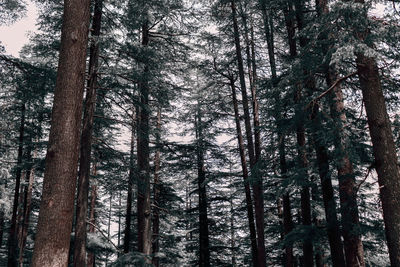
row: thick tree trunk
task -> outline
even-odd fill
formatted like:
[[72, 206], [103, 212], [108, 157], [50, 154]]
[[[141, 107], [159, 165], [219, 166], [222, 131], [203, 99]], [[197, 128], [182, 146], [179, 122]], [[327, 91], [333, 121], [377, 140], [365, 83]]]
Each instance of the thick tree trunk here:
[[382, 89], [377, 65], [375, 59], [366, 56], [362, 54], [358, 54], [356, 59], [359, 78], [363, 96], [373, 148], [375, 160], [375, 166], [378, 176], [378, 180], [382, 204], [386, 235], [389, 252], [391, 266], [400, 266], [400, 197], [400, 175], [395, 145], [391, 128], [391, 123], [387, 112], [385, 100]]
[[[362, 53], [357, 53], [356, 58], [357, 68], [368, 122], [375, 160], [375, 166], [378, 176], [378, 180], [383, 211], [383, 215], [391, 266], [400, 266], [400, 197], [400, 173], [394, 140], [389, 117], [387, 112], [385, 100], [382, 89], [378, 67], [375, 59], [367, 56]], [[356, 36], [360, 41], [364, 41], [368, 38], [369, 32], [366, 25], [362, 25], [357, 32]], [[364, 0], [356, 0], [353, 2], [364, 4]], [[367, 12], [363, 15], [367, 18]]]
[[200, 248], [199, 267], [210, 267], [210, 255], [209, 238], [208, 215], [207, 193], [206, 190], [206, 176], [204, 160], [204, 153], [205, 145], [203, 133], [202, 117], [200, 104], [198, 102], [198, 108], [196, 116], [196, 137], [197, 145], [196, 143], [197, 161], [198, 187], [199, 201], [199, 238]]
[[[139, 84], [140, 101], [141, 105], [139, 108], [138, 135], [137, 134], [138, 146], [138, 187], [137, 203], [138, 215], [138, 250], [148, 256], [150, 256], [152, 252], [152, 233], [151, 224], [150, 177], [149, 154], [149, 117], [150, 113], [149, 98], [149, 86], [148, 82], [149, 66], [146, 65], [143, 73], [142, 80]], [[149, 43], [149, 29], [148, 22], [145, 22], [142, 27], [142, 44], [145, 48]]]
[[159, 252], [159, 240], [160, 234], [159, 236], [160, 228], [160, 211], [159, 207], [160, 203], [159, 199], [160, 197], [160, 183], [159, 179], [160, 167], [160, 150], [159, 145], [160, 147], [161, 133], [161, 107], [158, 107], [157, 113], [156, 134], [156, 143], [157, 147], [154, 158], [154, 174], [153, 197], [154, 201], [153, 216], [153, 255], [156, 255], [153, 257], [152, 264], [156, 267], [160, 265], [158, 256], [156, 254]]
[[25, 103], [21, 105], [21, 114], [19, 131], [18, 148], [15, 185], [13, 205], [11, 223], [9, 231], [8, 244], [8, 267], [16, 267], [17, 265], [17, 221], [17, 214], [20, 195], [20, 188], [22, 168], [23, 152], [24, 143], [25, 121], [25, 116], [26, 108]]
[[125, 218], [124, 241], [124, 253], [130, 253], [131, 233], [131, 227], [132, 207], [132, 199], [134, 178], [136, 172], [134, 160], [135, 160], [134, 153], [134, 148], [136, 133], [136, 120], [138, 119], [138, 115], [136, 114], [133, 108], [132, 111], [132, 121], [131, 128], [130, 159], [129, 174], [128, 181], [127, 196], [126, 213]]
[[244, 73], [243, 60], [241, 52], [241, 49], [238, 24], [236, 14], [236, 8], [235, 1], [231, 1], [232, 18], [234, 31], [234, 39], [239, 73], [240, 85], [242, 93], [242, 101], [244, 113], [245, 126], [247, 142], [248, 152], [250, 161], [251, 175], [254, 180], [253, 185], [253, 196], [254, 200], [256, 224], [257, 238], [257, 245], [258, 267], [266, 267], [266, 258], [264, 234], [264, 209], [263, 194], [262, 179], [259, 170], [256, 153], [254, 147], [251, 123], [249, 111], [245, 77]]
[[246, 159], [244, 142], [240, 122], [240, 118], [237, 98], [236, 95], [236, 91], [235, 84], [233, 78], [230, 81], [230, 87], [231, 85], [233, 103], [235, 116], [236, 130], [237, 134], [240, 157], [241, 160], [242, 174], [244, 182], [245, 191], [246, 207], [249, 226], [250, 235], [251, 243], [251, 247], [253, 266], [258, 266], [257, 247], [256, 231], [255, 227], [254, 218], [253, 205], [252, 201], [251, 192], [248, 179], [249, 179], [248, 174], [247, 163]]
[[83, 122], [80, 147], [80, 160], [79, 165], [78, 188], [76, 212], [75, 238], [74, 245], [74, 260], [73, 262], [75, 267], [85, 266], [87, 257], [86, 252], [87, 226], [88, 196], [89, 191], [90, 169], [92, 145], [93, 125], [97, 94], [96, 85], [97, 87], [97, 78], [99, 51], [99, 39], [101, 26], [102, 6], [102, 0], [95, 0], [94, 13], [92, 23], [92, 41], [90, 46], [89, 73], [84, 110]]
[[44, 177], [43, 192], [40, 210], [32, 264], [33, 267], [55, 267], [68, 266], [68, 259], [74, 207], [74, 199], [76, 183], [79, 148], [80, 131], [85, 73], [86, 50], [88, 41], [89, 10], [90, 0], [65, 0], [61, 41], [61, 45], [53, 107], [49, 141], [46, 159], [46, 167]]

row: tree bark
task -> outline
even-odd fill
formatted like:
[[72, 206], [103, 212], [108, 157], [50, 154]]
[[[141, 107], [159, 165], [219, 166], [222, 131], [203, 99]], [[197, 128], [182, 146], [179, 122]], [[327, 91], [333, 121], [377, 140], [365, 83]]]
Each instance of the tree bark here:
[[157, 147], [154, 158], [154, 174], [153, 197], [154, 201], [153, 216], [153, 255], [155, 255], [153, 258], [152, 263], [155, 267], [159, 267], [160, 263], [157, 254], [159, 252], [160, 224], [160, 212], [159, 205], [161, 204], [159, 199], [160, 197], [160, 183], [159, 179], [160, 167], [160, 147], [159, 149], [161, 138], [161, 107], [158, 107], [157, 113], [156, 134], [156, 143]]
[[391, 266], [400, 266], [400, 200], [398, 196], [400, 195], [400, 174], [397, 159], [396, 149], [393, 137], [390, 120], [387, 112], [385, 100], [382, 89], [377, 65], [375, 59], [371, 58], [359, 53], [356, 60], [358, 73], [363, 96], [363, 99], [366, 111], [375, 160], [375, 166], [378, 176], [378, 180], [382, 205], [386, 236], [389, 252]]
[[198, 178], [199, 210], [199, 238], [200, 248], [199, 267], [210, 267], [210, 255], [209, 238], [208, 215], [207, 193], [206, 190], [206, 175], [204, 161], [204, 153], [205, 145], [203, 133], [202, 117], [200, 104], [198, 103], [196, 118], [196, 135], [197, 169]]
[[[386, 236], [389, 252], [391, 266], [400, 266], [400, 200], [398, 196], [400, 195], [400, 173], [394, 140], [390, 120], [388, 115], [380, 78], [378, 66], [375, 59], [367, 56], [361, 52], [356, 53], [356, 61], [360, 85], [362, 92], [373, 149], [375, 160], [375, 166], [378, 176], [378, 180], [382, 205]], [[363, 42], [368, 39], [370, 29], [364, 28], [368, 25], [360, 25], [361, 27], [355, 31], [358, 39]], [[364, 0], [354, 0], [355, 3], [364, 4]], [[365, 13], [365, 19], [369, 14]]]
[[90, 53], [89, 66], [89, 74], [87, 86], [86, 97], [84, 105], [84, 112], [80, 148], [80, 156], [78, 182], [78, 192], [77, 197], [75, 235], [74, 248], [74, 267], [86, 266], [86, 251], [87, 227], [88, 197], [89, 190], [90, 170], [94, 116], [96, 104], [97, 92], [96, 88], [97, 84], [97, 79], [99, 52], [99, 40], [101, 25], [102, 8], [103, 2], [102, 0], [95, 0], [94, 13], [92, 23], [92, 39], [89, 52]]
[[248, 219], [250, 235], [253, 266], [258, 266], [257, 247], [256, 229], [255, 228], [254, 217], [253, 206], [250, 187], [249, 185], [249, 181], [246, 157], [245, 153], [245, 149], [240, 122], [240, 118], [238, 105], [237, 101], [235, 84], [233, 78], [230, 81], [230, 85], [232, 92], [232, 96], [235, 116], [236, 130], [237, 134], [240, 157], [241, 160], [242, 174], [244, 182], [245, 194], [247, 215]]
[[[138, 191], [137, 200], [138, 222], [138, 250], [148, 256], [150, 256], [152, 252], [152, 233], [151, 224], [150, 179], [149, 152], [149, 117], [150, 113], [149, 98], [149, 83], [148, 85], [149, 66], [145, 64], [142, 80], [139, 84], [140, 101], [141, 105], [139, 108], [138, 135], [137, 134], [138, 150], [137, 154], [138, 156]], [[146, 47], [149, 43], [149, 26], [147, 20], [142, 26], [142, 46]]]
[[13, 205], [11, 224], [9, 231], [8, 244], [8, 267], [17, 267], [17, 244], [18, 246], [17, 239], [17, 214], [20, 195], [20, 188], [22, 168], [24, 142], [26, 107], [25, 102], [21, 106], [21, 112], [19, 132], [18, 147], [16, 174]]
[[254, 200], [256, 224], [257, 238], [257, 245], [258, 267], [266, 267], [266, 258], [264, 234], [264, 211], [263, 192], [262, 179], [260, 173], [257, 159], [254, 147], [250, 117], [249, 111], [245, 77], [244, 73], [243, 60], [241, 52], [240, 37], [236, 13], [236, 8], [235, 1], [233, 0], [231, 2], [232, 17], [234, 34], [234, 38], [239, 74], [240, 85], [242, 94], [242, 101], [244, 113], [245, 126], [249, 158], [250, 160], [251, 176], [254, 180], [253, 185], [253, 196]]
[[44, 177], [43, 192], [40, 210], [32, 264], [33, 267], [50, 267], [67, 266], [70, 243], [70, 235], [72, 227], [79, 148], [79, 141], [82, 110], [82, 104], [85, 76], [86, 50], [88, 42], [88, 28], [90, 14], [89, 10], [90, 0], [65, 0], [59, 60], [52, 115], [50, 134], [46, 160], [46, 167]]

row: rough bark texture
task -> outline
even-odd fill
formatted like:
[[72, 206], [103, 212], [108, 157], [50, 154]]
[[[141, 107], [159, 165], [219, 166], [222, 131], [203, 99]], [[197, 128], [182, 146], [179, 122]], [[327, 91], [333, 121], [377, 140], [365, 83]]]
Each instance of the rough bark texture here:
[[[157, 147], [154, 157], [154, 174], [153, 197], [154, 202], [153, 215], [153, 236], [152, 240], [153, 244], [153, 255], [156, 255], [159, 251], [159, 243], [160, 221], [160, 211], [159, 207], [160, 203], [159, 199], [160, 197], [160, 183], [159, 179], [160, 167], [160, 149], [161, 148]], [[157, 112], [156, 135], [156, 146], [160, 146], [161, 132], [161, 108], [159, 107]], [[159, 262], [159, 258], [156, 256], [154, 256], [152, 262], [155, 267], [159, 267], [160, 263]]]
[[97, 75], [99, 52], [99, 43], [98, 39], [100, 35], [102, 10], [102, 0], [95, 0], [94, 13], [92, 21], [92, 41], [90, 47], [89, 72], [84, 109], [83, 123], [82, 130], [80, 148], [80, 156], [78, 182], [78, 192], [77, 197], [75, 235], [74, 248], [74, 259], [73, 263], [75, 267], [86, 266], [86, 250], [87, 228], [88, 195], [89, 191], [90, 167], [91, 160], [92, 142], [94, 116], [96, 103], [97, 93], [96, 87], [97, 85]]
[[32, 264], [33, 267], [50, 267], [67, 266], [70, 242], [70, 235], [72, 226], [78, 161], [83, 92], [84, 87], [86, 50], [88, 41], [89, 10], [90, 0], [65, 0], [59, 61], [53, 107], [49, 141], [46, 158], [46, 167], [44, 177], [43, 192], [40, 210]]
[[18, 246], [17, 239], [17, 214], [20, 195], [20, 187], [22, 170], [23, 150], [24, 143], [25, 121], [25, 115], [26, 109], [25, 104], [21, 104], [21, 114], [19, 131], [18, 148], [15, 185], [13, 205], [11, 223], [9, 231], [8, 244], [8, 267], [12, 267], [17, 266], [17, 244]]
[[387, 111], [381, 84], [377, 65], [375, 59], [366, 56], [362, 54], [358, 54], [356, 59], [359, 78], [363, 96], [373, 148], [375, 160], [375, 167], [377, 172], [383, 211], [386, 235], [390, 258], [391, 266], [400, 266], [400, 174], [397, 159], [396, 149], [392, 133], [390, 120]]
[[205, 145], [203, 133], [202, 116], [200, 107], [198, 107], [196, 118], [196, 136], [197, 142], [196, 146], [197, 158], [198, 188], [199, 200], [199, 243], [200, 249], [199, 254], [199, 267], [210, 267], [210, 255], [209, 238], [208, 215], [208, 210], [206, 187], [206, 176], [204, 160], [204, 153]]
[[[383, 216], [391, 266], [400, 266], [400, 173], [394, 140], [389, 117], [387, 111], [377, 64], [375, 59], [367, 56], [360, 52], [356, 54], [357, 69], [365, 107], [373, 149], [375, 161], [375, 166], [378, 176], [378, 180], [383, 211]], [[361, 41], [368, 39], [369, 31], [366, 24], [356, 30], [356, 37]], [[364, 4], [364, 0], [354, 0], [354, 2]], [[367, 12], [363, 15], [367, 18]]]
[[237, 134], [240, 157], [242, 170], [242, 174], [244, 182], [245, 191], [246, 207], [249, 226], [250, 237], [251, 241], [252, 255], [253, 266], [257, 266], [258, 261], [257, 254], [257, 247], [256, 232], [254, 220], [253, 204], [252, 201], [251, 192], [248, 179], [249, 179], [248, 174], [247, 163], [246, 159], [244, 142], [240, 122], [240, 117], [237, 98], [236, 95], [236, 91], [235, 84], [233, 79], [231, 79], [230, 84], [232, 92], [232, 97], [235, 116], [236, 130]]
[[242, 100], [244, 115], [246, 135], [249, 158], [250, 160], [251, 176], [254, 181], [252, 182], [255, 211], [257, 238], [257, 246], [258, 266], [262, 267], [266, 266], [266, 258], [264, 234], [264, 211], [263, 192], [261, 175], [258, 170], [256, 154], [253, 141], [253, 136], [249, 111], [245, 77], [242, 54], [241, 53], [240, 36], [236, 14], [236, 8], [235, 1], [231, 1], [232, 19], [233, 23], [234, 37], [239, 74], [240, 85], [242, 94]]
[[[138, 135], [137, 134], [138, 146], [138, 187], [137, 204], [138, 214], [138, 250], [146, 255], [150, 256], [152, 252], [152, 236], [151, 221], [150, 182], [149, 149], [149, 117], [150, 113], [149, 98], [149, 86], [148, 82], [149, 68], [146, 64], [144, 68], [142, 79], [139, 85], [140, 101], [141, 105], [139, 108]], [[142, 46], [148, 46], [149, 42], [149, 29], [148, 22], [145, 22], [142, 27]]]

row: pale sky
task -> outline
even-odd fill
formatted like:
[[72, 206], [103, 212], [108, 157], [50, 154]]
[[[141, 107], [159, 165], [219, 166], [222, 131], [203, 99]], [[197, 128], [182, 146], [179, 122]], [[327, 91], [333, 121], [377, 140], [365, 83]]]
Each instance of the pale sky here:
[[18, 54], [23, 45], [28, 42], [28, 32], [36, 30], [36, 25], [37, 11], [35, 5], [31, 1], [27, 1], [28, 5], [28, 8], [26, 16], [15, 23], [9, 26], [0, 26], [0, 40], [2, 44], [6, 50], [6, 54], [10, 54], [18, 58]]

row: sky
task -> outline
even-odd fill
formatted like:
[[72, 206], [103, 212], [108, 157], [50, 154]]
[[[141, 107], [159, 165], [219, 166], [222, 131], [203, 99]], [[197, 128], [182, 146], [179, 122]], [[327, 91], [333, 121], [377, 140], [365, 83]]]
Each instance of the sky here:
[[18, 54], [23, 45], [28, 42], [28, 36], [29, 32], [33, 32], [37, 29], [36, 25], [36, 19], [38, 15], [35, 5], [31, 1], [27, 1], [28, 5], [28, 8], [26, 16], [15, 23], [9, 26], [0, 26], [0, 40], [2, 44], [6, 50], [6, 54], [10, 54], [18, 58]]

